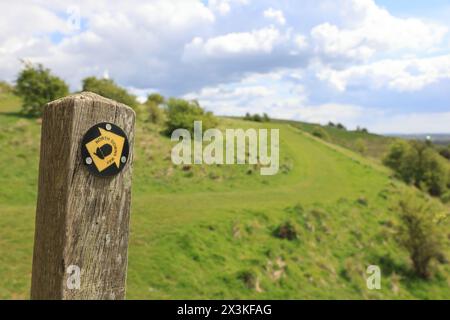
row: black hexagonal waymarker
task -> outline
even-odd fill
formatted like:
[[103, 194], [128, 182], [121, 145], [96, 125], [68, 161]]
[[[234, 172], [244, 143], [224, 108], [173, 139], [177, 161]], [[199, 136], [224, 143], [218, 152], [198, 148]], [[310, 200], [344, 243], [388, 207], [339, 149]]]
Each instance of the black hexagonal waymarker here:
[[81, 154], [83, 163], [87, 166], [88, 170], [95, 175], [103, 177], [113, 176], [119, 173], [125, 166], [128, 160], [129, 154], [129, 141], [124, 131], [119, 127], [111, 123], [104, 122], [95, 125], [89, 129], [83, 137]]

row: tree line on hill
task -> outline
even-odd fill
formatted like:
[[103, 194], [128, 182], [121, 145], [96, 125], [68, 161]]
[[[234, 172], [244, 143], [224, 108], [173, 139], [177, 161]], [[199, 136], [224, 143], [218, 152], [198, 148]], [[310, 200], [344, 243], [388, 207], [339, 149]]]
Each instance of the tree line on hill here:
[[[69, 95], [69, 88], [65, 81], [51, 73], [50, 69], [46, 68], [41, 64], [33, 64], [28, 62], [24, 62], [24, 67], [19, 74], [17, 78], [15, 87], [3, 82], [0, 88], [2, 92], [7, 90], [16, 94], [22, 98], [22, 114], [31, 117], [40, 117], [46, 103], [65, 96]], [[204, 110], [197, 101], [190, 101], [178, 98], [166, 98], [156, 92], [149, 95], [143, 106], [146, 110], [145, 120], [152, 123], [165, 126], [166, 128], [165, 132], [170, 135], [172, 131], [178, 128], [186, 128], [192, 132], [194, 120], [201, 121], [204, 129], [212, 128], [217, 125], [217, 120], [212, 113]], [[111, 99], [127, 105], [136, 110], [141, 107], [135, 96], [129, 93], [126, 89], [119, 86], [111, 79], [102, 79], [91, 76], [82, 80], [82, 91], [89, 91]]]
[[[347, 128], [341, 123], [335, 123], [331, 121], [327, 124], [328, 127], [335, 128], [340, 130], [347, 131]], [[357, 126], [355, 131], [357, 132], [368, 133], [369, 133], [368, 129], [360, 126]]]
[[336, 128], [342, 130], [347, 130], [345, 126], [343, 124], [339, 123], [335, 124], [335, 123], [331, 121], [329, 122], [328, 122], [327, 126], [330, 127]]
[[253, 115], [247, 112], [244, 117], [243, 119], [248, 121], [261, 122], [270, 122], [270, 118], [267, 113], [262, 113], [264, 114], [260, 115], [257, 113], [253, 114]]

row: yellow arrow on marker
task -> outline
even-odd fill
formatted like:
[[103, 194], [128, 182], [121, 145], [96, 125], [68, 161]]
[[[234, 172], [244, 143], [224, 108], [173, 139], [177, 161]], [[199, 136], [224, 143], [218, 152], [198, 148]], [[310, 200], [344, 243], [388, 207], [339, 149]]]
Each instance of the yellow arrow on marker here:
[[93, 161], [99, 172], [101, 172], [110, 166], [115, 163], [118, 169], [120, 166], [121, 156], [125, 142], [125, 138], [112, 132], [106, 130], [102, 128], [98, 128], [100, 132], [100, 136], [87, 143], [86, 147]]

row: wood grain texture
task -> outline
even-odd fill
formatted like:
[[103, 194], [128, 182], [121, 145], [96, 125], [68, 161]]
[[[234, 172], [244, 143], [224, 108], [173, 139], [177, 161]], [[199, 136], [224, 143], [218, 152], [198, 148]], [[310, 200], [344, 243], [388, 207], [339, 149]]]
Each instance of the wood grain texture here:
[[[45, 106], [42, 125], [38, 199], [36, 217], [31, 293], [31, 299], [125, 299], [128, 241], [131, 195], [131, 186], [135, 114], [132, 109], [124, 105], [89, 92], [84, 92], [51, 102]], [[97, 177], [89, 173], [81, 158], [81, 143], [83, 136], [89, 128], [100, 122], [111, 122], [122, 128], [129, 138], [130, 150], [128, 163], [118, 175], [109, 178]], [[69, 275], [66, 270], [71, 264], [81, 268], [80, 289], [69, 289], [67, 282]]]

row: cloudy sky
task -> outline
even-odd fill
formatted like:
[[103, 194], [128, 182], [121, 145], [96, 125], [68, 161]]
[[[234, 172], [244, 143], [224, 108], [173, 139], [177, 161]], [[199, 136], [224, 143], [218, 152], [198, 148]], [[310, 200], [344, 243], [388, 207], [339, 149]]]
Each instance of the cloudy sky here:
[[137, 95], [143, 97], [152, 92], [198, 99], [204, 107], [222, 115], [242, 115], [248, 112], [266, 112], [273, 117], [325, 123], [329, 121], [341, 122], [351, 128], [361, 125], [379, 133], [450, 132], [450, 1], [438, 0], [276, 0], [158, 0], [100, 1], [84, 0], [73, 1], [37, 0], [10, 1], [0, 0], [0, 79], [14, 81], [20, 67], [20, 58], [43, 63], [68, 82], [73, 90], [80, 90], [83, 77], [94, 75], [101, 77], [108, 76]]

